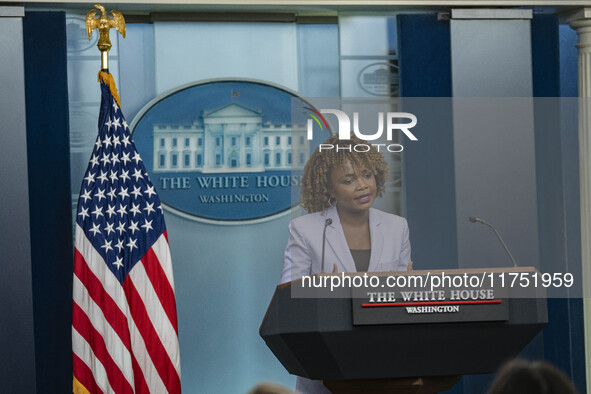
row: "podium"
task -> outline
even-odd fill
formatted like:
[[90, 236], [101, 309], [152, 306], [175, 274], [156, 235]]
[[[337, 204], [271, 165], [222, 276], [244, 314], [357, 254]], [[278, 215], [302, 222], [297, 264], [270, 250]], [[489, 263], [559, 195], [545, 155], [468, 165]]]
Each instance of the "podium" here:
[[[324, 289], [326, 294], [311, 298], [298, 298], [291, 296], [294, 288], [303, 284], [301, 279], [277, 287], [260, 328], [260, 335], [289, 373], [313, 379], [321, 379], [333, 393], [434, 393], [451, 388], [463, 374], [479, 374], [496, 372], [502, 363], [517, 355], [526, 345], [547, 323], [547, 305], [543, 289], [537, 291], [535, 298], [512, 298], [511, 289], [505, 289], [500, 296], [481, 301], [451, 300], [444, 294], [420, 294], [422, 299], [400, 300], [401, 291], [394, 291], [391, 300], [380, 294], [377, 301], [398, 301], [371, 305], [367, 299], [356, 300], [366, 289], [352, 291], [353, 298], [330, 298], [329, 289]], [[425, 276], [441, 274], [455, 276], [467, 274], [485, 278], [517, 272], [523, 275], [537, 275], [537, 270], [532, 267], [474, 270], [418, 271], [408, 273], [371, 273], [383, 279], [388, 276], [405, 275]], [[422, 305], [445, 305], [445, 308], [426, 308]], [[436, 310], [449, 311], [453, 313], [429, 313]], [[421, 305], [420, 309], [408, 309], [414, 305]], [[415, 311], [428, 311], [415, 315]], [[340, 275], [361, 275], [357, 273]]]

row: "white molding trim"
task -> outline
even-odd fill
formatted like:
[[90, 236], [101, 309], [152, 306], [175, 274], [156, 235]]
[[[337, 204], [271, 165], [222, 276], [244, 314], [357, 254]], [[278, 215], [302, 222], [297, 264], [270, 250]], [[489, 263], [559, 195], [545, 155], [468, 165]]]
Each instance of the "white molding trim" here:
[[24, 7], [10, 6], [0, 6], [0, 17], [24, 17], [25, 11]]
[[[364, 1], [354, 0], [232, 0], [173, 0], [169, 1], [159, 0], [128, 0], [124, 1], [113, 1], [109, 3], [109, 7], [133, 5], [143, 5], [146, 9], [153, 5], [168, 6], [170, 7], [192, 5], [223, 6], [349, 6], [360, 7], [383, 6], [432, 6], [441, 7], [464, 6], [533, 6], [554, 6], [558, 7], [575, 6], [591, 6], [591, 0], [451, 0], [447, 1], [437, 0], [368, 0]], [[89, 4], [78, 0], [62, 0], [58, 2], [54, 0], [22, 0], [20, 4], [45, 4], [55, 6], [74, 5], [83, 7]]]
[[533, 11], [530, 9], [485, 9], [479, 8], [467, 9], [451, 9], [451, 19], [468, 19], [472, 20], [477, 19], [513, 20], [518, 19], [520, 20], [533, 18]]
[[569, 15], [568, 16], [568, 22], [572, 22], [580, 20], [587, 19], [591, 18], [591, 8], [582, 8], [578, 10], [573, 12]]

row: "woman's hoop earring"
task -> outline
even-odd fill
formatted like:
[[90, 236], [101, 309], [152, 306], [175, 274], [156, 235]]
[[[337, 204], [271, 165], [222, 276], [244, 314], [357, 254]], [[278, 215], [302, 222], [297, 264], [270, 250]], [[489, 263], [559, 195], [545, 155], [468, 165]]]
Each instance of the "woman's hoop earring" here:
[[[335, 206], [336, 206], [336, 202], [337, 202], [335, 197], [331, 196], [330, 198], [329, 196], [328, 203], [331, 208]], [[333, 202], [334, 199], [334, 204]]]

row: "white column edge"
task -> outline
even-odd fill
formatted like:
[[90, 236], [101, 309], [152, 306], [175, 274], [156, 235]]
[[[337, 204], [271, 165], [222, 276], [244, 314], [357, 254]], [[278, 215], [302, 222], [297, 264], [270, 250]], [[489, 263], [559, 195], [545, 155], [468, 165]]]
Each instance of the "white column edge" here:
[[578, 49], [578, 78], [579, 118], [578, 124], [579, 146], [580, 195], [581, 231], [581, 258], [582, 268], [584, 332], [585, 353], [586, 391], [591, 393], [591, 343], [591, 299], [587, 297], [591, 294], [591, 171], [591, 124], [591, 108], [589, 104], [591, 97], [591, 8], [582, 8], [571, 15], [568, 20], [572, 28], [576, 30], [579, 38]]

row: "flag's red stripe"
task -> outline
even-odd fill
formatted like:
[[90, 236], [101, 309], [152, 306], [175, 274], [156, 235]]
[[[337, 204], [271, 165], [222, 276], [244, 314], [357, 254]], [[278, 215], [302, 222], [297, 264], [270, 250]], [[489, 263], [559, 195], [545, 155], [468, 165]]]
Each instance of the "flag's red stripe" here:
[[152, 324], [147, 313], [145, 305], [138, 292], [131, 280], [129, 274], [123, 284], [132, 317], [135, 322], [138, 329], [143, 338], [149, 355], [164, 384], [170, 393], [180, 393], [180, 378], [176, 370]]
[[96, 358], [99, 360], [104, 367], [111, 387], [117, 393], [129, 393], [133, 394], [133, 388], [112, 358], [107, 349], [105, 341], [101, 335], [94, 327], [88, 317], [80, 307], [75, 303], [73, 303], [73, 327], [90, 345]]
[[75, 249], [75, 274], [85, 286], [94, 302], [101, 307], [106, 319], [122, 341], [131, 354], [135, 386], [136, 393], [140, 394], [149, 393], [149, 389], [146, 383], [144, 375], [131, 348], [130, 336], [126, 317], [108, 293], [104, 289], [103, 285], [89, 268], [86, 263], [82, 255]]
[[95, 394], [102, 394], [102, 391], [97, 385], [90, 369], [77, 355], [73, 353], [73, 375], [90, 393]]
[[132, 366], [134, 375], [135, 391], [136, 394], [150, 394], [150, 391], [145, 380], [144, 374], [135, 357], [132, 352]]
[[168, 238], [167, 231], [163, 231], [165, 232], [163, 234], [168, 244]]
[[107, 292], [100, 281], [90, 269], [83, 257], [76, 249], [75, 251], [75, 274], [85, 286], [90, 296], [103, 312], [105, 318], [119, 336], [127, 349], [131, 352], [131, 343], [128, 325], [127, 318], [112, 298]]
[[157, 257], [152, 248], [150, 248], [141, 260], [142, 263], [163, 308], [178, 336], [177, 318], [176, 311], [176, 305], [174, 292], [166, 275]]

